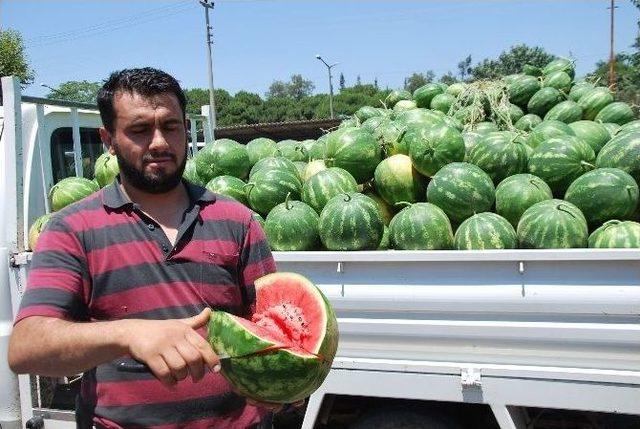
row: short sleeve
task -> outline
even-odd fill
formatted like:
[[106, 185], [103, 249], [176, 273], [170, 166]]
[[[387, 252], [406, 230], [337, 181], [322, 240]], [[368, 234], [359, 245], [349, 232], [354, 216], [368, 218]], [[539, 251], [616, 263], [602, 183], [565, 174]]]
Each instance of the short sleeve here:
[[27, 317], [34, 316], [47, 316], [70, 320], [86, 320], [88, 295], [88, 276], [86, 256], [80, 241], [63, 218], [54, 215], [39, 237], [32, 259], [28, 275], [26, 288], [15, 323]]
[[269, 246], [264, 232], [259, 223], [255, 219], [251, 218], [240, 254], [240, 279], [243, 292], [243, 299], [248, 306], [252, 307], [255, 302], [255, 287], [254, 282], [261, 277], [276, 271], [276, 265]]

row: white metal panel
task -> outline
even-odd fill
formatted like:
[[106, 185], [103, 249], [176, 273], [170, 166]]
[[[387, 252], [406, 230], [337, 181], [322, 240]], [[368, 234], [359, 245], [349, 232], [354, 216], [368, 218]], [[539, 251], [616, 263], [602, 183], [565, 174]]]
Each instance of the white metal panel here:
[[80, 124], [78, 112], [78, 108], [74, 107], [70, 109], [71, 114], [72, 130], [73, 147], [74, 151], [74, 157], [75, 175], [78, 177], [83, 177], [84, 170], [82, 152], [81, 139], [80, 128]]

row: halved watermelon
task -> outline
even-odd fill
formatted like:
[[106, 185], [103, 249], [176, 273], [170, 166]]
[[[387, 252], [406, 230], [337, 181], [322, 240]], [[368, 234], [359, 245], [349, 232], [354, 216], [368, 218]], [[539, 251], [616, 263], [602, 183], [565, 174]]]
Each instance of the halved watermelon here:
[[222, 361], [222, 373], [238, 392], [252, 399], [263, 402], [290, 403], [298, 401], [309, 396], [321, 385], [328, 373], [337, 350], [338, 340], [338, 328], [335, 314], [327, 299], [311, 281], [297, 273], [272, 273], [255, 281], [256, 300], [254, 312], [251, 321], [222, 311], [214, 311], [209, 322], [208, 340], [216, 353], [232, 356], [253, 356], [234, 358]]

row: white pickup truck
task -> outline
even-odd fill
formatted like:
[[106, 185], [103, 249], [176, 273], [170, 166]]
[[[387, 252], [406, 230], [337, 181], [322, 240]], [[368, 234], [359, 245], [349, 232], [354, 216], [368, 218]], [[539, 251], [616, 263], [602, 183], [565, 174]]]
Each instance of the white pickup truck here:
[[[328, 296], [337, 312], [341, 336], [338, 354], [327, 380], [309, 400], [303, 419], [293, 424], [303, 428], [402, 429], [489, 428], [512, 429], [544, 428], [640, 429], [640, 250], [614, 249], [608, 250], [578, 249], [572, 250], [317, 252], [275, 252], [280, 271], [296, 271], [312, 279]], [[12, 323], [26, 279], [31, 254], [25, 250], [28, 225], [48, 209], [46, 191], [54, 181], [70, 175], [80, 175], [103, 150], [96, 131], [101, 119], [93, 106], [22, 97], [15, 78], [3, 78], [4, 105], [0, 113], [1, 126], [0, 223], [0, 295], [0, 428], [74, 428], [72, 409], [53, 408], [43, 399], [45, 378], [15, 375], [9, 370], [5, 356]]]

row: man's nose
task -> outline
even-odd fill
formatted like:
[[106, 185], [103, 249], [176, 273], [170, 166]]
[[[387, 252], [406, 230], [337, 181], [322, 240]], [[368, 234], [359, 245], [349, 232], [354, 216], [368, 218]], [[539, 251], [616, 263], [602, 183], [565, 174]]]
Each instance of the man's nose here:
[[149, 146], [149, 150], [152, 151], [165, 150], [170, 147], [161, 129], [159, 128], [155, 128], [153, 134], [152, 139]]

